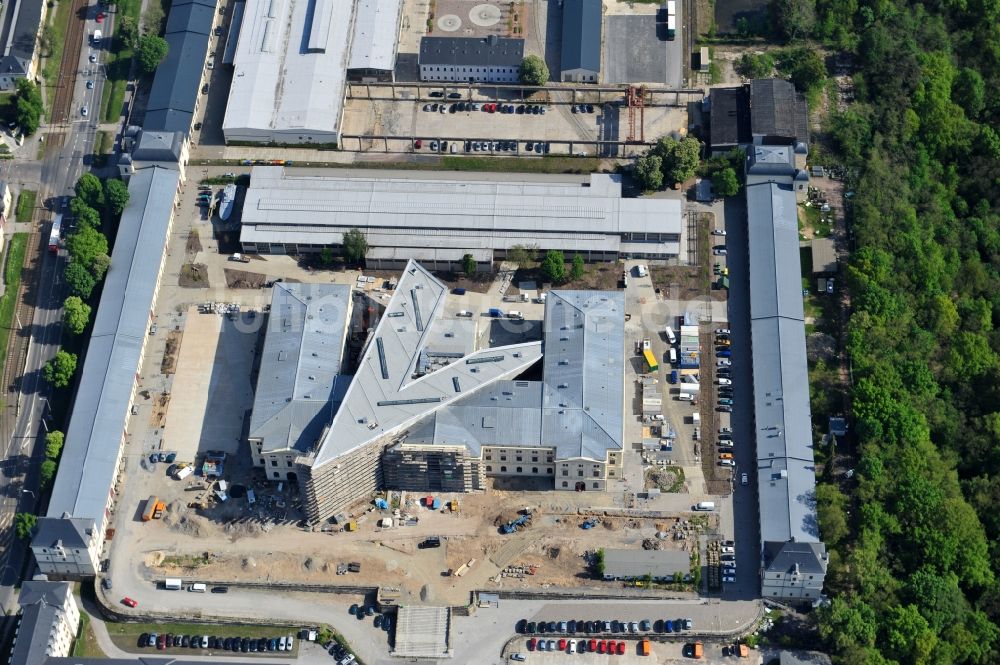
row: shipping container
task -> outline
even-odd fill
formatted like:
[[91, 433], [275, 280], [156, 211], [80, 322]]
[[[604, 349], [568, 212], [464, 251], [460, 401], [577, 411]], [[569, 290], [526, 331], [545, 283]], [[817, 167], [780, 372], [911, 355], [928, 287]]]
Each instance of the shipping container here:
[[146, 504], [145, 509], [142, 515], [142, 521], [149, 521], [154, 518], [155, 509], [159, 501], [157, 496], [153, 495], [148, 498]]
[[166, 578], [164, 584], [164, 588], [168, 590], [180, 590], [184, 587], [181, 579], [173, 578]]
[[656, 371], [658, 368], [658, 364], [652, 351], [650, 348], [644, 348], [643, 351], [643, 356], [646, 362], [649, 371]]

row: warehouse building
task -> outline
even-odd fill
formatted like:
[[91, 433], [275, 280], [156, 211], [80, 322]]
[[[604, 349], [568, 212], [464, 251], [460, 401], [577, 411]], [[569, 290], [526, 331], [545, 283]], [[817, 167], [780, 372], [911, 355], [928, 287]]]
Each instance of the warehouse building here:
[[269, 481], [296, 480], [294, 458], [315, 446], [325, 426], [330, 422], [350, 382], [350, 376], [342, 376], [343, 354], [352, 309], [351, 286], [335, 284], [296, 284], [276, 283], [273, 287], [265, 341], [262, 351], [248, 438], [255, 466], [262, 469]]
[[357, 0], [355, 12], [355, 22], [349, 59], [347, 65], [347, 80], [364, 82], [393, 81], [396, 60], [400, 25], [402, 14], [402, 0]]
[[[613, 261], [621, 257], [663, 261], [679, 256], [682, 226], [680, 201], [662, 198], [623, 198], [621, 177], [614, 174], [592, 174], [588, 176], [534, 176], [529, 180], [518, 181], [493, 174], [450, 174], [380, 171], [357, 171], [349, 175], [272, 166], [253, 167], [243, 209], [240, 240], [246, 253], [308, 253], [341, 246], [344, 233], [354, 228], [363, 231], [379, 269], [403, 268], [406, 260], [432, 256], [443, 261], [460, 262], [463, 254], [471, 253], [481, 267], [504, 258], [512, 247], [533, 245], [542, 250], [556, 249], [594, 261]], [[435, 255], [450, 249], [451, 254]]]
[[332, 0], [247, 0], [233, 63], [234, 70], [223, 126], [226, 143], [308, 144], [338, 144], [345, 91], [346, 69], [349, 53], [354, 4], [339, 5]]
[[122, 216], [83, 366], [62, 454], [45, 518], [40, 516], [31, 547], [40, 570], [51, 577], [70, 580], [94, 576], [123, 466], [128, 417], [137, 392], [138, 374], [149, 338], [148, 331], [165, 259], [165, 249], [174, 214], [174, 201], [180, 182], [180, 171], [156, 166], [136, 170], [129, 181], [129, 201]]
[[457, 37], [422, 37], [418, 60], [420, 81], [515, 83], [520, 81], [520, 67], [524, 57], [524, 39], [499, 38], [493, 35], [485, 38]]
[[45, 23], [46, 13], [50, 3], [42, 2], [15, 1], [6, 3], [6, 7], [0, 6], [0, 19], [2, 19], [2, 31], [0, 31], [0, 43], [2, 47], [0, 54], [0, 91], [6, 92], [15, 90], [17, 80], [24, 78], [35, 79], [41, 50], [38, 42], [38, 38]]
[[794, 85], [788, 81], [780, 79], [756, 79], [745, 85], [733, 88], [714, 88], [708, 98], [711, 148], [714, 153], [721, 153], [736, 148], [748, 149], [751, 145], [792, 146], [795, 158], [795, 167], [803, 170], [808, 152], [809, 133], [808, 128], [808, 106], [803, 96], [795, 90]]
[[796, 195], [804, 171], [796, 167], [795, 148], [791, 145], [752, 147], [747, 157], [746, 188], [748, 215], [750, 308], [759, 509], [761, 530], [762, 597], [809, 602], [820, 598], [828, 562], [825, 545], [820, 541], [815, 506], [815, 470], [800, 268]]
[[638, 550], [604, 549], [604, 580], [640, 580], [647, 577], [657, 581], [673, 580], [676, 575], [687, 576], [691, 571], [690, 553], [680, 550]]
[[171, 6], [164, 35], [169, 47], [165, 60], [157, 67], [150, 93], [142, 128], [149, 132], [182, 133], [185, 139], [191, 130], [200, 99], [199, 91], [205, 70], [204, 66], [216, 14], [216, 0], [175, 0]]
[[602, 47], [602, 25], [603, 17], [601, 0], [565, 0], [563, 5], [562, 40], [560, 67], [560, 81], [565, 82], [580, 82], [597, 83], [600, 78]]

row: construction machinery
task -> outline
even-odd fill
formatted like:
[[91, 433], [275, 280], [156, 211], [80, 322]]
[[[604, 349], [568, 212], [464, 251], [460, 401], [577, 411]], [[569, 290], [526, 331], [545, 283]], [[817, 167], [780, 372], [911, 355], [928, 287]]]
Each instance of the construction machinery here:
[[501, 526], [501, 532], [504, 534], [512, 534], [523, 528], [525, 528], [530, 525], [531, 519], [531, 512], [527, 512], [514, 519], [509, 521]]

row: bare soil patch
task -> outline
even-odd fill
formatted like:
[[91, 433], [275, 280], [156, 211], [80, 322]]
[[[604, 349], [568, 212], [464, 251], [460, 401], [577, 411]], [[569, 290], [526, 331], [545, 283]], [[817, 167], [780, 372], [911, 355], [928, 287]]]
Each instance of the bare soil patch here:
[[209, 288], [208, 272], [206, 264], [194, 263], [185, 263], [182, 267], [178, 282], [178, 285], [183, 288]]
[[166, 422], [166, 416], [170, 400], [170, 393], [163, 392], [154, 397], [154, 405], [151, 414], [150, 421], [154, 428], [163, 428]]
[[165, 375], [173, 374], [176, 370], [176, 364], [178, 352], [182, 341], [183, 333], [181, 330], [171, 330], [168, 333], [161, 365], [161, 373]]
[[251, 289], [259, 289], [263, 287], [267, 280], [266, 275], [247, 271], [231, 269], [224, 269], [228, 288]]
[[192, 255], [202, 251], [203, 249], [198, 231], [195, 229], [191, 229], [188, 235], [185, 249], [186, 253]]

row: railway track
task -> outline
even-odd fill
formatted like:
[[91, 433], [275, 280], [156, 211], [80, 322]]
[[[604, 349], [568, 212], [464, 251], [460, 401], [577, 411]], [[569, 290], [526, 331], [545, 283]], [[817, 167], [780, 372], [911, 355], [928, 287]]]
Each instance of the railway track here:
[[79, 17], [85, 16], [88, 4], [87, 0], [73, 0], [70, 20], [66, 35], [66, 41], [60, 65], [60, 73], [55, 88], [52, 110], [52, 124], [66, 124], [72, 116], [72, 105], [78, 69], [78, 63], [85, 35], [85, 21]]
[[[35, 307], [31, 297], [27, 293], [29, 288], [33, 291], [37, 288], [38, 272], [40, 268], [43, 237], [37, 230], [31, 233], [28, 240], [22, 272], [22, 280], [18, 291], [12, 328], [9, 332], [12, 336], [9, 342], [3, 372], [3, 384], [8, 392], [8, 403], [16, 403], [19, 388], [17, 380], [21, 375], [25, 363], [32, 330], [32, 325]], [[14, 426], [13, 421], [10, 425], [11, 432]]]

